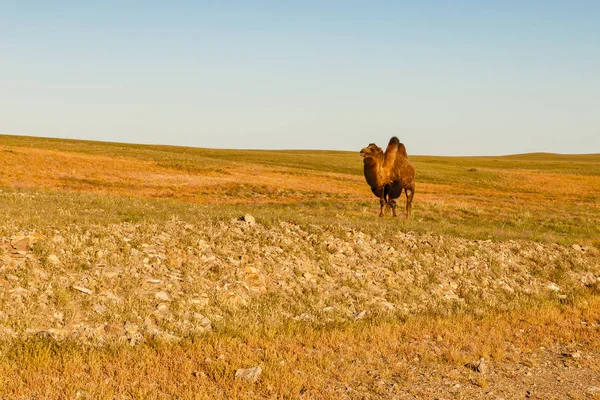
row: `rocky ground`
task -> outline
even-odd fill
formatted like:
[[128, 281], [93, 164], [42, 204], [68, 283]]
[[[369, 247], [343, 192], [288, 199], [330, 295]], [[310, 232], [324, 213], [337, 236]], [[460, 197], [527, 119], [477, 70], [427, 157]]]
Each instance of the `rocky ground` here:
[[[270, 325], [299, 324], [316, 327], [365, 321], [402, 321], [412, 317], [467, 315], [482, 319], [491, 312], [509, 312], [545, 302], [568, 305], [588, 294], [600, 292], [600, 254], [595, 247], [535, 243], [531, 241], [470, 240], [458, 237], [399, 231], [391, 236], [370, 235], [353, 226], [298, 225], [283, 221], [267, 225], [249, 215], [227, 221], [209, 220], [194, 224], [173, 217], [167, 224], [129, 223], [82, 226], [76, 225], [19, 230], [4, 225], [5, 236], [0, 238], [0, 339], [4, 342], [38, 339], [96, 347], [117, 344], [136, 347], [159, 342], [175, 343], [240, 326]], [[397, 339], [408, 351], [394, 355], [396, 366], [385, 366], [387, 354], [365, 366], [366, 376], [349, 383], [331, 382], [320, 393], [301, 386], [300, 398], [316, 398], [326, 394], [331, 398], [600, 398], [599, 349], [586, 348], [584, 343], [559, 341], [525, 352], [507, 338], [500, 353], [488, 348], [486, 358], [465, 363], [463, 359], [475, 353], [466, 348], [457, 356], [445, 337], [427, 335]], [[588, 319], [577, 322], [591, 339], [600, 337], [600, 320]], [[261, 370], [240, 368], [229, 378], [261, 382]], [[361, 357], [340, 347], [340, 370], [351, 368], [345, 361]], [[537, 334], [523, 329], [515, 337]], [[386, 352], [374, 349], [374, 355]]]
[[3, 339], [45, 334], [59, 340], [70, 338], [96, 344], [113, 341], [126, 341], [134, 345], [151, 337], [170, 341], [208, 331], [216, 321], [222, 321], [264, 299], [271, 303], [270, 317], [274, 321], [290, 320], [323, 323], [381, 316], [391, 312], [397, 317], [434, 312], [444, 314], [469, 310], [477, 315], [492, 309], [509, 309], [531, 299], [553, 298], [566, 303], [581, 290], [597, 290], [600, 283], [599, 252], [594, 248], [514, 241], [500, 242], [398, 232], [394, 237], [383, 239], [374, 237], [352, 228], [296, 225], [284, 222], [274, 226], [264, 226], [249, 215], [239, 219], [194, 225], [175, 219], [163, 226], [127, 224], [81, 228], [75, 225], [49, 230], [17, 232], [0, 239], [0, 305], [0, 331]]
[[458, 398], [600, 398], [600, 259], [598, 189], [600, 165], [597, 155], [572, 156], [540, 154], [485, 158], [411, 156], [418, 172], [419, 187], [412, 220], [376, 218], [378, 205], [364, 182], [360, 157], [354, 152], [286, 152], [172, 148], [1, 136], [0, 179], [0, 399], [63, 398], [145, 399], [150, 398], [301, 398], [335, 399]]

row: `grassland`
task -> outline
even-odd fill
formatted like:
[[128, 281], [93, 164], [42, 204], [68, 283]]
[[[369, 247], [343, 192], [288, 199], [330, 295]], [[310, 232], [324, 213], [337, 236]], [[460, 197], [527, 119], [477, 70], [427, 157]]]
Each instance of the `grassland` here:
[[[532, 397], [584, 398], [600, 395], [598, 375], [600, 348], [600, 155], [531, 154], [499, 157], [410, 157], [417, 170], [417, 187], [412, 220], [377, 218], [378, 206], [362, 176], [362, 162], [357, 152], [311, 151], [246, 151], [135, 145], [12, 136], [0, 136], [0, 306], [0, 352], [0, 396], [11, 398], [433, 398], [523, 397], [529, 391]], [[264, 370], [256, 384], [234, 378], [235, 370], [257, 365]], [[482, 356], [491, 368], [485, 375], [464, 366]], [[245, 214], [254, 216], [256, 224], [238, 220]], [[74, 286], [90, 289], [90, 295], [74, 290]], [[554, 383], [557, 375], [565, 384]]]

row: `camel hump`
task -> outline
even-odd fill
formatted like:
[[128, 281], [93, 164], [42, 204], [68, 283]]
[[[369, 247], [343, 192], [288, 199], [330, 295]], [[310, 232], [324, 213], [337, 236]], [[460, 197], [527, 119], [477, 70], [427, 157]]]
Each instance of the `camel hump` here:
[[409, 158], [408, 157], [407, 153], [406, 148], [403, 143], [399, 143], [398, 148], [398, 153], [405, 157], [405, 158]]
[[390, 140], [388, 144], [387, 151], [397, 151], [397, 153], [406, 158], [408, 158], [408, 157], [405, 145], [399, 141], [399, 139], [395, 136], [393, 136]]

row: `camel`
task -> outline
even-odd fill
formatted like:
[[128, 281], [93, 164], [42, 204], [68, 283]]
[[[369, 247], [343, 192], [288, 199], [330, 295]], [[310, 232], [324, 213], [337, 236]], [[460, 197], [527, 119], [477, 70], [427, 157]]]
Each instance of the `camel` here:
[[363, 158], [364, 164], [364, 175], [374, 195], [380, 199], [380, 217], [384, 216], [386, 206], [392, 209], [393, 217], [397, 216], [396, 211], [396, 199], [400, 197], [404, 189], [407, 197], [406, 208], [406, 219], [409, 219], [411, 211], [415, 188], [415, 170], [412, 164], [409, 162], [405, 146], [401, 143], [397, 137], [392, 137], [389, 142], [385, 152], [373, 142], [359, 152]]

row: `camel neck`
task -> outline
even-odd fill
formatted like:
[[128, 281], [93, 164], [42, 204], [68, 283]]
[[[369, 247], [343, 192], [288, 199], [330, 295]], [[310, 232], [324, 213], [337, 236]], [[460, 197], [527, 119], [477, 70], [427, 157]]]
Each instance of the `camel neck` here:
[[383, 174], [383, 170], [380, 161], [376, 159], [372, 158], [364, 158], [364, 175], [368, 184], [372, 187], [382, 187], [387, 183]]

